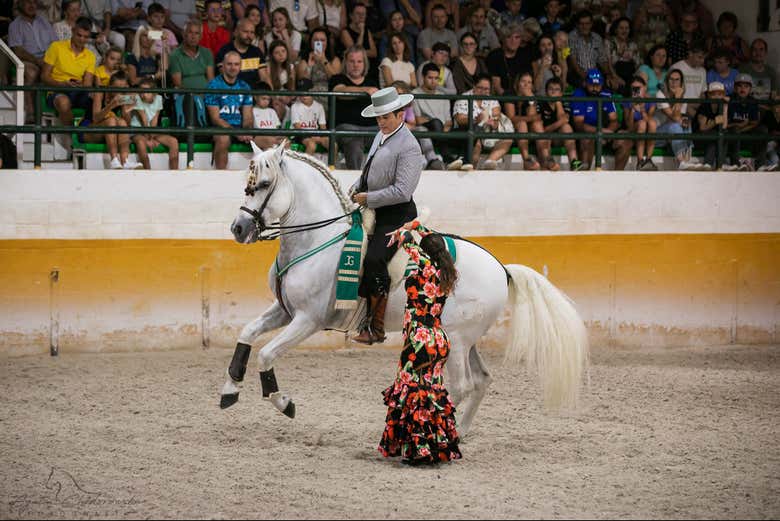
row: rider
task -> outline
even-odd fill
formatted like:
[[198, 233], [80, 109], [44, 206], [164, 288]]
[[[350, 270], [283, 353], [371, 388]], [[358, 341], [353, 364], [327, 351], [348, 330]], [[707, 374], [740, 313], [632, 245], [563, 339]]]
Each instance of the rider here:
[[374, 92], [371, 98], [372, 103], [361, 112], [363, 117], [375, 117], [380, 130], [374, 139], [361, 176], [350, 190], [353, 202], [376, 210], [375, 230], [369, 240], [364, 263], [364, 273], [358, 294], [368, 300], [368, 312], [360, 333], [352, 339], [358, 342], [368, 344], [385, 341], [384, 316], [387, 303], [390, 281], [387, 264], [397, 250], [397, 247], [389, 247], [387, 234], [396, 230], [417, 216], [417, 211], [413, 196], [425, 163], [418, 141], [407, 127], [404, 120], [405, 107], [411, 103], [414, 97], [410, 94], [399, 94], [393, 86]]

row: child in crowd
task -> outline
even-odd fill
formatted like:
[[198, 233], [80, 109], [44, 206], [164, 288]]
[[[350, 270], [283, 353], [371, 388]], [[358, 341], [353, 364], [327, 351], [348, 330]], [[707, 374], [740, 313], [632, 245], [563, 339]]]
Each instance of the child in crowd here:
[[555, 48], [558, 55], [558, 63], [562, 63], [566, 62], [571, 54], [571, 49], [569, 46], [569, 42], [568, 33], [563, 30], [559, 30], [554, 33], [554, 37]]
[[547, 0], [544, 9], [545, 11], [545, 15], [541, 16], [538, 21], [541, 26], [543, 34], [553, 35], [564, 28], [566, 22], [561, 16], [563, 9], [560, 0]]
[[[131, 127], [157, 127], [162, 107], [162, 96], [152, 92], [143, 92], [138, 94], [135, 105], [123, 107], [123, 114]], [[132, 140], [136, 147], [137, 156], [145, 169], [150, 170], [150, 162], [147, 150], [152, 150], [161, 144], [168, 148], [169, 164], [168, 169], [177, 171], [179, 167], [179, 147], [178, 140], [173, 136], [162, 134], [149, 134], [139, 133], [133, 135]], [[156, 83], [150, 78], [144, 78], [139, 82], [139, 87], [146, 89], [156, 88]]]
[[115, 47], [110, 47], [106, 52], [103, 58], [102, 64], [96, 69], [95, 78], [95, 87], [106, 87], [108, 86], [111, 75], [117, 71], [125, 67], [122, 63], [123, 53], [122, 49]]
[[221, 0], [205, 0], [205, 20], [203, 24], [202, 36], [199, 45], [210, 50], [215, 57], [221, 48], [230, 42], [231, 38], [231, 34], [223, 25], [224, 11]]
[[724, 86], [727, 97], [731, 95], [734, 89], [734, 82], [738, 73], [736, 69], [730, 67], [731, 53], [726, 49], [722, 48], [714, 51], [712, 55], [713, 61], [713, 68], [707, 72], [707, 84], [715, 82], [721, 83]]
[[[517, 133], [526, 133], [530, 132], [539, 133], [543, 131], [543, 125], [534, 100], [526, 100], [524, 101], [512, 102], [505, 104], [505, 114], [511, 121]], [[519, 139], [518, 143], [525, 170], [538, 170], [542, 168], [550, 170], [559, 170], [558, 165], [549, 157], [550, 148], [536, 147], [541, 161], [538, 161], [529, 154], [529, 140]], [[533, 77], [531, 73], [526, 71], [519, 75], [513, 87], [518, 96], [534, 96], [533, 87]], [[542, 155], [546, 152], [546, 156]]]
[[[727, 100], [721, 106], [717, 103], [703, 103], [699, 105], [696, 113], [696, 117], [699, 133], [717, 133], [721, 128], [726, 129], [728, 124], [727, 116], [728, 106], [728, 100], [726, 93], [725, 86], [719, 82], [711, 82], [706, 92], [706, 98], [714, 100], [723, 99]], [[705, 149], [703, 169], [707, 170], [715, 168], [717, 164], [717, 141], [695, 141], [695, 147], [701, 148]]]
[[[111, 169], [131, 169], [142, 168], [142, 164], [129, 158], [130, 135], [126, 133], [113, 133], [109, 130], [114, 127], [127, 127], [127, 122], [123, 115], [127, 108], [134, 106], [136, 102], [136, 95], [119, 92], [95, 92], [93, 96], [93, 104], [91, 118], [84, 118], [78, 126], [93, 127], [102, 127], [106, 129], [106, 133], [87, 133], [81, 136], [81, 141], [87, 143], [98, 143], [105, 142], [109, 153]], [[127, 75], [122, 71], [117, 71], [110, 78], [108, 86], [116, 88], [127, 88], [129, 84]]]
[[[646, 102], [628, 103], [623, 103], [625, 130], [630, 133], [649, 134], [655, 134], [657, 129], [657, 123], [654, 117], [656, 109], [656, 102]], [[635, 144], [637, 159], [637, 170], [644, 171], [658, 171], [657, 167], [652, 160], [654, 150], [655, 140], [623, 140], [627, 142], [621, 144], [630, 148]], [[643, 76], [635, 75], [632, 79], [630, 86], [631, 90], [631, 96], [635, 98], [645, 98], [650, 97], [647, 91], [647, 85]], [[621, 169], [617, 164], [615, 169]]]
[[159, 3], [155, 2], [149, 6], [147, 13], [147, 22], [151, 31], [156, 31], [161, 33], [160, 38], [156, 38], [157, 34], [153, 32], [152, 44], [152, 48], [155, 54], [162, 56], [164, 47], [166, 53], [170, 54], [170, 52], [178, 46], [178, 41], [175, 35], [171, 30], [164, 27], [166, 20], [166, 14], [165, 7]]
[[[291, 111], [291, 123], [294, 129], [324, 130], [327, 129], [327, 125], [326, 118], [323, 106], [310, 95], [304, 95], [299, 97], [297, 101], [292, 104]], [[327, 150], [329, 145], [328, 136], [313, 136], [301, 138], [306, 154], [314, 154], [318, 144]], [[307, 78], [303, 78], [297, 81], [296, 91], [310, 91], [313, 87], [313, 82]]]
[[[762, 125], [770, 136], [774, 139], [766, 144], [766, 151], [767, 159], [766, 163], [758, 168], [759, 171], [777, 171], [780, 167], [780, 159], [778, 156], [778, 146], [780, 143], [780, 104], [775, 104], [770, 111], [765, 112], [762, 122]], [[776, 92], [771, 99], [780, 100], [780, 96]]]
[[[556, 101], [543, 101], [538, 103], [537, 110], [541, 118], [544, 133], [572, 133], [573, 129], [570, 123], [570, 116], [566, 111], [562, 102], [563, 88], [563, 83], [560, 78], [554, 77], [547, 81], [545, 88], [546, 96], [558, 98]], [[577, 157], [576, 142], [572, 139], [567, 139], [562, 141], [567, 153], [571, 171], [578, 171], [583, 169], [583, 164]], [[543, 148], [550, 148], [552, 145], [559, 146], [561, 140], [555, 140], [551, 141], [543, 140], [539, 140], [536, 147]]]
[[[272, 106], [272, 100], [270, 95], [266, 94], [261, 94], [254, 97], [255, 106], [253, 108], [254, 128], [261, 129], [277, 129], [281, 128], [281, 122], [276, 111]], [[281, 136], [263, 135], [261, 136], [255, 136], [254, 140], [258, 147], [265, 150], [274, 146], [281, 142]], [[272, 90], [271, 86], [267, 83], [259, 81], [254, 90], [268, 91]]]
[[[742, 134], [749, 133], [758, 127], [760, 120], [760, 113], [758, 104], [751, 94], [753, 81], [751, 75], [743, 73], [738, 75], [735, 80], [734, 93], [729, 102], [728, 115], [728, 129], [730, 133]], [[755, 169], [754, 159], [762, 166], [765, 147], [764, 143], [753, 141], [744, 143], [739, 140], [733, 140], [728, 142], [727, 164], [724, 164], [723, 170], [734, 170], [751, 171]], [[740, 150], [743, 144], [751, 151], [752, 158], [740, 158]]]

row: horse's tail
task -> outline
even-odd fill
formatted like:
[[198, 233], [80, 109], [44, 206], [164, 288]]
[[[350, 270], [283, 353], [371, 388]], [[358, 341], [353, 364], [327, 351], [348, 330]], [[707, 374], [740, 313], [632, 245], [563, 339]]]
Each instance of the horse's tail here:
[[582, 377], [588, 363], [588, 342], [587, 331], [571, 300], [543, 276], [530, 268], [520, 265], [506, 265], [505, 269], [510, 276], [509, 287], [511, 311], [511, 341], [506, 353], [506, 361], [518, 363], [525, 358], [528, 371], [537, 373], [542, 389], [545, 404], [550, 407], [577, 407]]

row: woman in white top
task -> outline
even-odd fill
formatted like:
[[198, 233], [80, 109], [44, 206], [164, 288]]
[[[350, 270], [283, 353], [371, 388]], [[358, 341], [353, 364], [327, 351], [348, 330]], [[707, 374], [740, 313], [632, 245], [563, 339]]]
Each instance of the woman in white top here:
[[[687, 103], [675, 100], [685, 98], [685, 82], [683, 73], [678, 69], [673, 69], [666, 75], [664, 89], [659, 89], [656, 96], [659, 100], [655, 114], [658, 133], [691, 134], [691, 121], [687, 111]], [[677, 161], [677, 165], [680, 170], [694, 170], [698, 168], [691, 160], [692, 142], [687, 140], [671, 140], [671, 146]], [[662, 140], [656, 143], [663, 143]]]
[[[62, 10], [63, 19], [52, 25], [58, 40], [70, 40], [73, 28], [77, 19], [82, 15], [81, 4], [81, 0], [66, 0], [63, 4], [63, 12]], [[110, 46], [106, 39], [102, 38], [100, 44], [96, 44], [95, 40], [90, 38], [85, 47], [93, 52], [96, 57], [97, 64], [100, 63], [102, 55], [107, 51]], [[92, 32], [98, 32], [97, 27], [93, 24]]]
[[402, 81], [408, 84], [414, 89], [417, 85], [415, 67], [410, 61], [411, 51], [407, 45], [406, 38], [400, 33], [394, 33], [390, 35], [390, 47], [388, 51], [388, 56], [384, 58], [380, 64], [380, 72], [379, 83], [381, 88], [391, 85], [394, 81]]
[[272, 12], [271, 19], [271, 28], [265, 36], [265, 42], [270, 54], [272, 41], [277, 40], [284, 42], [288, 50], [289, 56], [289, 62], [294, 63], [297, 61], [301, 46], [301, 33], [294, 29], [287, 9], [283, 7], [279, 7]]
[[[279, 90], [294, 91], [296, 82], [295, 71], [289, 56], [286, 44], [280, 40], [275, 40], [270, 43], [268, 58], [267, 67], [262, 68], [260, 74], [261, 80], [265, 82], [271, 86], [273, 90]], [[288, 106], [293, 98], [290, 96], [274, 96], [272, 100], [272, 106], [277, 113], [281, 121], [285, 121], [285, 117], [288, 110]]]
[[264, 55], [266, 52], [266, 46], [264, 38], [265, 24], [263, 21], [263, 13], [257, 5], [250, 4], [246, 8], [244, 18], [250, 21], [255, 28], [254, 34], [255, 34], [252, 44], [262, 50]]
[[328, 30], [330, 43], [333, 44], [338, 41], [342, 30], [346, 28], [347, 24], [347, 14], [345, 2], [342, 0], [317, 0], [318, 21], [320, 26], [324, 27]]

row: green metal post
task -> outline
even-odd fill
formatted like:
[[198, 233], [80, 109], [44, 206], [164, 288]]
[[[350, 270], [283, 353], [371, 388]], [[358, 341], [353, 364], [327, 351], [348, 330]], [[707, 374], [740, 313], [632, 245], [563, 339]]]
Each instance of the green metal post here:
[[329, 135], [328, 158], [328, 164], [331, 168], [335, 168], [336, 152], [336, 138], [334, 133], [335, 127], [337, 98], [331, 95], [328, 99], [328, 127], [331, 133]]
[[194, 164], [194, 135], [192, 131], [194, 128], [195, 115], [194, 106], [194, 94], [189, 94], [184, 96], [187, 104], [186, 108], [187, 118], [186, 124], [187, 134], [187, 169], [191, 169]]
[[42, 110], [39, 92], [37, 87], [33, 90], [34, 102], [34, 169], [41, 169], [41, 153], [42, 143], [41, 124]]
[[602, 128], [603, 124], [602, 103], [601, 96], [597, 101], [597, 125], [596, 132], [595, 155], [595, 171], [601, 170], [602, 164]]

